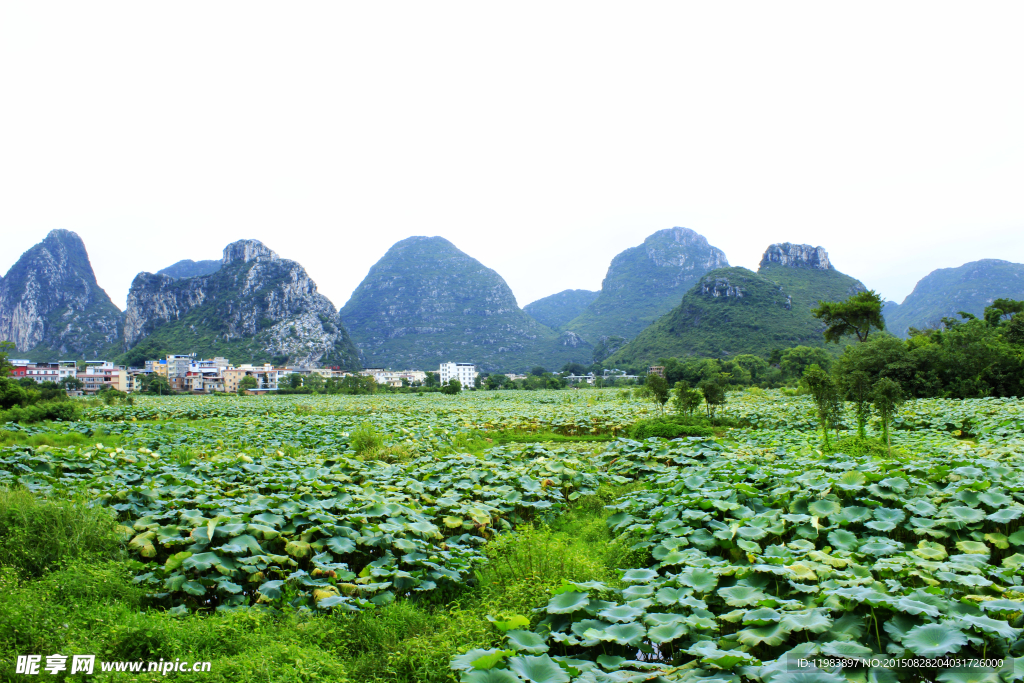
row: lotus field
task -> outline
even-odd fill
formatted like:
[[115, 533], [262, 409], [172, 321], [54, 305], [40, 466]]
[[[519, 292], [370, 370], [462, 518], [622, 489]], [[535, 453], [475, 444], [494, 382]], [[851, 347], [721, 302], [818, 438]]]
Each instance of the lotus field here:
[[[824, 454], [811, 400], [770, 391], [732, 392], [721, 412], [739, 426], [720, 429], [716, 438], [634, 441], [624, 435], [631, 422], [658, 414], [656, 403], [605, 390], [324, 397], [141, 397], [132, 405], [90, 408], [82, 422], [7, 427], [23, 437], [0, 451], [0, 487], [23, 487], [46, 499], [81, 495], [115, 513], [137, 569], [134, 581], [150, 593], [154, 608], [177, 614], [257, 610], [352, 619], [405, 600], [445, 604], [476, 583], [488, 562], [487, 545], [555, 520], [602, 492], [607, 504], [598, 508], [610, 533], [638, 559], [602, 582], [568, 574], [530, 612], [489, 614], [490, 646], [452, 651], [446, 676], [471, 683], [643, 681], [1008, 681], [1024, 679], [1024, 473], [1024, 400], [908, 401], [894, 423], [893, 451], [839, 446]], [[605, 442], [498, 443], [498, 431], [608, 436]], [[31, 446], [31, 436], [83, 434], [72, 446]], [[377, 434], [383, 442], [364, 448], [364, 434]]]

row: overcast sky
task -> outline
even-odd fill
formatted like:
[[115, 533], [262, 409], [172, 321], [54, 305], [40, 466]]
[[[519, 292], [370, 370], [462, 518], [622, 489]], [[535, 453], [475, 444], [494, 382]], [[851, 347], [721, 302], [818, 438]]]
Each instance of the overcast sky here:
[[122, 309], [133, 276], [183, 260], [219, 258], [225, 243], [252, 237], [302, 264], [338, 308], [391, 243], [412, 235], [441, 235], [505, 277], [521, 305], [566, 288], [598, 289], [612, 256], [658, 230], [680, 225], [694, 229], [726, 253], [731, 264], [755, 269], [768, 243], [786, 241], [825, 246], [837, 268], [899, 302], [928, 271], [985, 257], [1024, 262], [1024, 3], [1010, 3], [499, 3], [8, 2], [0, 6], [0, 273], [53, 228], [73, 229], [84, 238], [100, 283]]

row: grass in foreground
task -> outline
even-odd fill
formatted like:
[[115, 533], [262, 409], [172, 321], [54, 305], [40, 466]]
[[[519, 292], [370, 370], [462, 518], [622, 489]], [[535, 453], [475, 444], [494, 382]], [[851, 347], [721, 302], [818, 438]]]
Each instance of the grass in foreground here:
[[[576, 501], [576, 506], [550, 526], [531, 527], [497, 538], [486, 547], [490, 563], [479, 569], [476, 582], [443, 602], [407, 599], [358, 615], [245, 612], [184, 615], [176, 618], [165, 611], [147, 607], [146, 594], [134, 585], [135, 563], [127, 557], [113, 518], [105, 509], [91, 508], [81, 501], [45, 501], [23, 490], [0, 490], [0, 625], [0, 651], [6, 653], [0, 680], [11, 680], [14, 656], [28, 653], [96, 654], [98, 660], [113, 661], [175, 659], [212, 662], [212, 670], [202, 678], [213, 682], [282, 681], [384, 681], [428, 683], [455, 680], [449, 666], [451, 657], [475, 647], [493, 647], [501, 638], [485, 616], [532, 615], [531, 610], [547, 600], [550, 590], [566, 580], [616, 582], [615, 568], [636, 562], [626, 543], [614, 540], [606, 525], [604, 508], [622, 489], [602, 489], [598, 495]], [[97, 672], [91, 680], [126, 680], [124, 675]], [[164, 680], [159, 673], [141, 673], [132, 680]]]

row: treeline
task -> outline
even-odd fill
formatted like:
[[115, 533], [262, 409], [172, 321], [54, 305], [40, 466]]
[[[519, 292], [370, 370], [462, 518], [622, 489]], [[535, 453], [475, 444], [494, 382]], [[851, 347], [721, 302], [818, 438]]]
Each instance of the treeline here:
[[844, 310], [843, 303], [828, 302], [817, 309], [826, 323], [825, 340], [837, 342], [854, 335], [857, 340], [837, 355], [824, 348], [802, 346], [776, 351], [767, 359], [752, 355], [738, 355], [728, 359], [700, 358], [660, 359], [669, 387], [683, 381], [695, 386], [703, 382], [713, 381], [731, 387], [758, 386], [764, 388], [791, 387], [809, 391], [804, 373], [814, 365], [845, 383], [854, 374], [863, 374], [872, 385], [885, 377], [898, 384], [907, 397], [967, 398], [1024, 396], [1024, 314], [1024, 302], [999, 298], [986, 309], [982, 318], [961, 312], [958, 318], [944, 318], [940, 329], [920, 330], [911, 328], [909, 338], [904, 340], [884, 332], [880, 299], [874, 310], [864, 311], [866, 301], [859, 300]]
[[57, 420], [72, 421], [78, 418], [80, 411], [77, 404], [67, 399], [66, 389], [53, 382], [38, 383], [32, 378], [13, 379], [10, 375], [11, 365], [8, 360], [8, 354], [15, 349], [11, 342], [0, 342], [0, 424], [7, 422], [35, 422], [43, 420]]

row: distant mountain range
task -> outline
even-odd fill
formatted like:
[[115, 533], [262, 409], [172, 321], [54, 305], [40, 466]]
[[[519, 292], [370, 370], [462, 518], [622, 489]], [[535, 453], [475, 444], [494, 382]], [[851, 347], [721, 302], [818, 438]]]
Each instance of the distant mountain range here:
[[[475, 362], [484, 370], [522, 371], [538, 365], [555, 370], [570, 362], [640, 367], [667, 356], [727, 356], [742, 353], [766, 354], [795, 344], [822, 345], [821, 324], [809, 312], [819, 300], [841, 300], [865, 287], [857, 280], [834, 269], [824, 248], [784, 243], [769, 245], [757, 272], [729, 266], [726, 255], [693, 230], [678, 227], [659, 231], [613, 258], [600, 291], [566, 290], [519, 307], [503, 278], [441, 237], [412, 237], [398, 242], [374, 265], [339, 313], [297, 262], [283, 259], [257, 240], [241, 240], [226, 246], [222, 260], [180, 261], [155, 273], [140, 273], [133, 282], [123, 315], [99, 286], [82, 240], [73, 232], [57, 229], [23, 254], [0, 281], [0, 340], [13, 341], [20, 356], [36, 360], [114, 358], [133, 363], [168, 352], [225, 356], [235, 362], [268, 361], [356, 368], [362, 366], [430, 369], [447, 360]], [[932, 327], [961, 310], [978, 316], [994, 298], [1024, 299], [1024, 265], [997, 260], [983, 260], [927, 274], [902, 303], [887, 302], [883, 312], [890, 332], [905, 337], [910, 329]]]
[[910, 328], [924, 329], [938, 327], [943, 317], [957, 318], [960, 311], [981, 317], [985, 307], [998, 298], [1024, 300], [1024, 265], [996, 259], [986, 259], [968, 263], [956, 268], [938, 269], [921, 279], [900, 305], [889, 301], [884, 311], [888, 330], [898, 336], [907, 337]]

